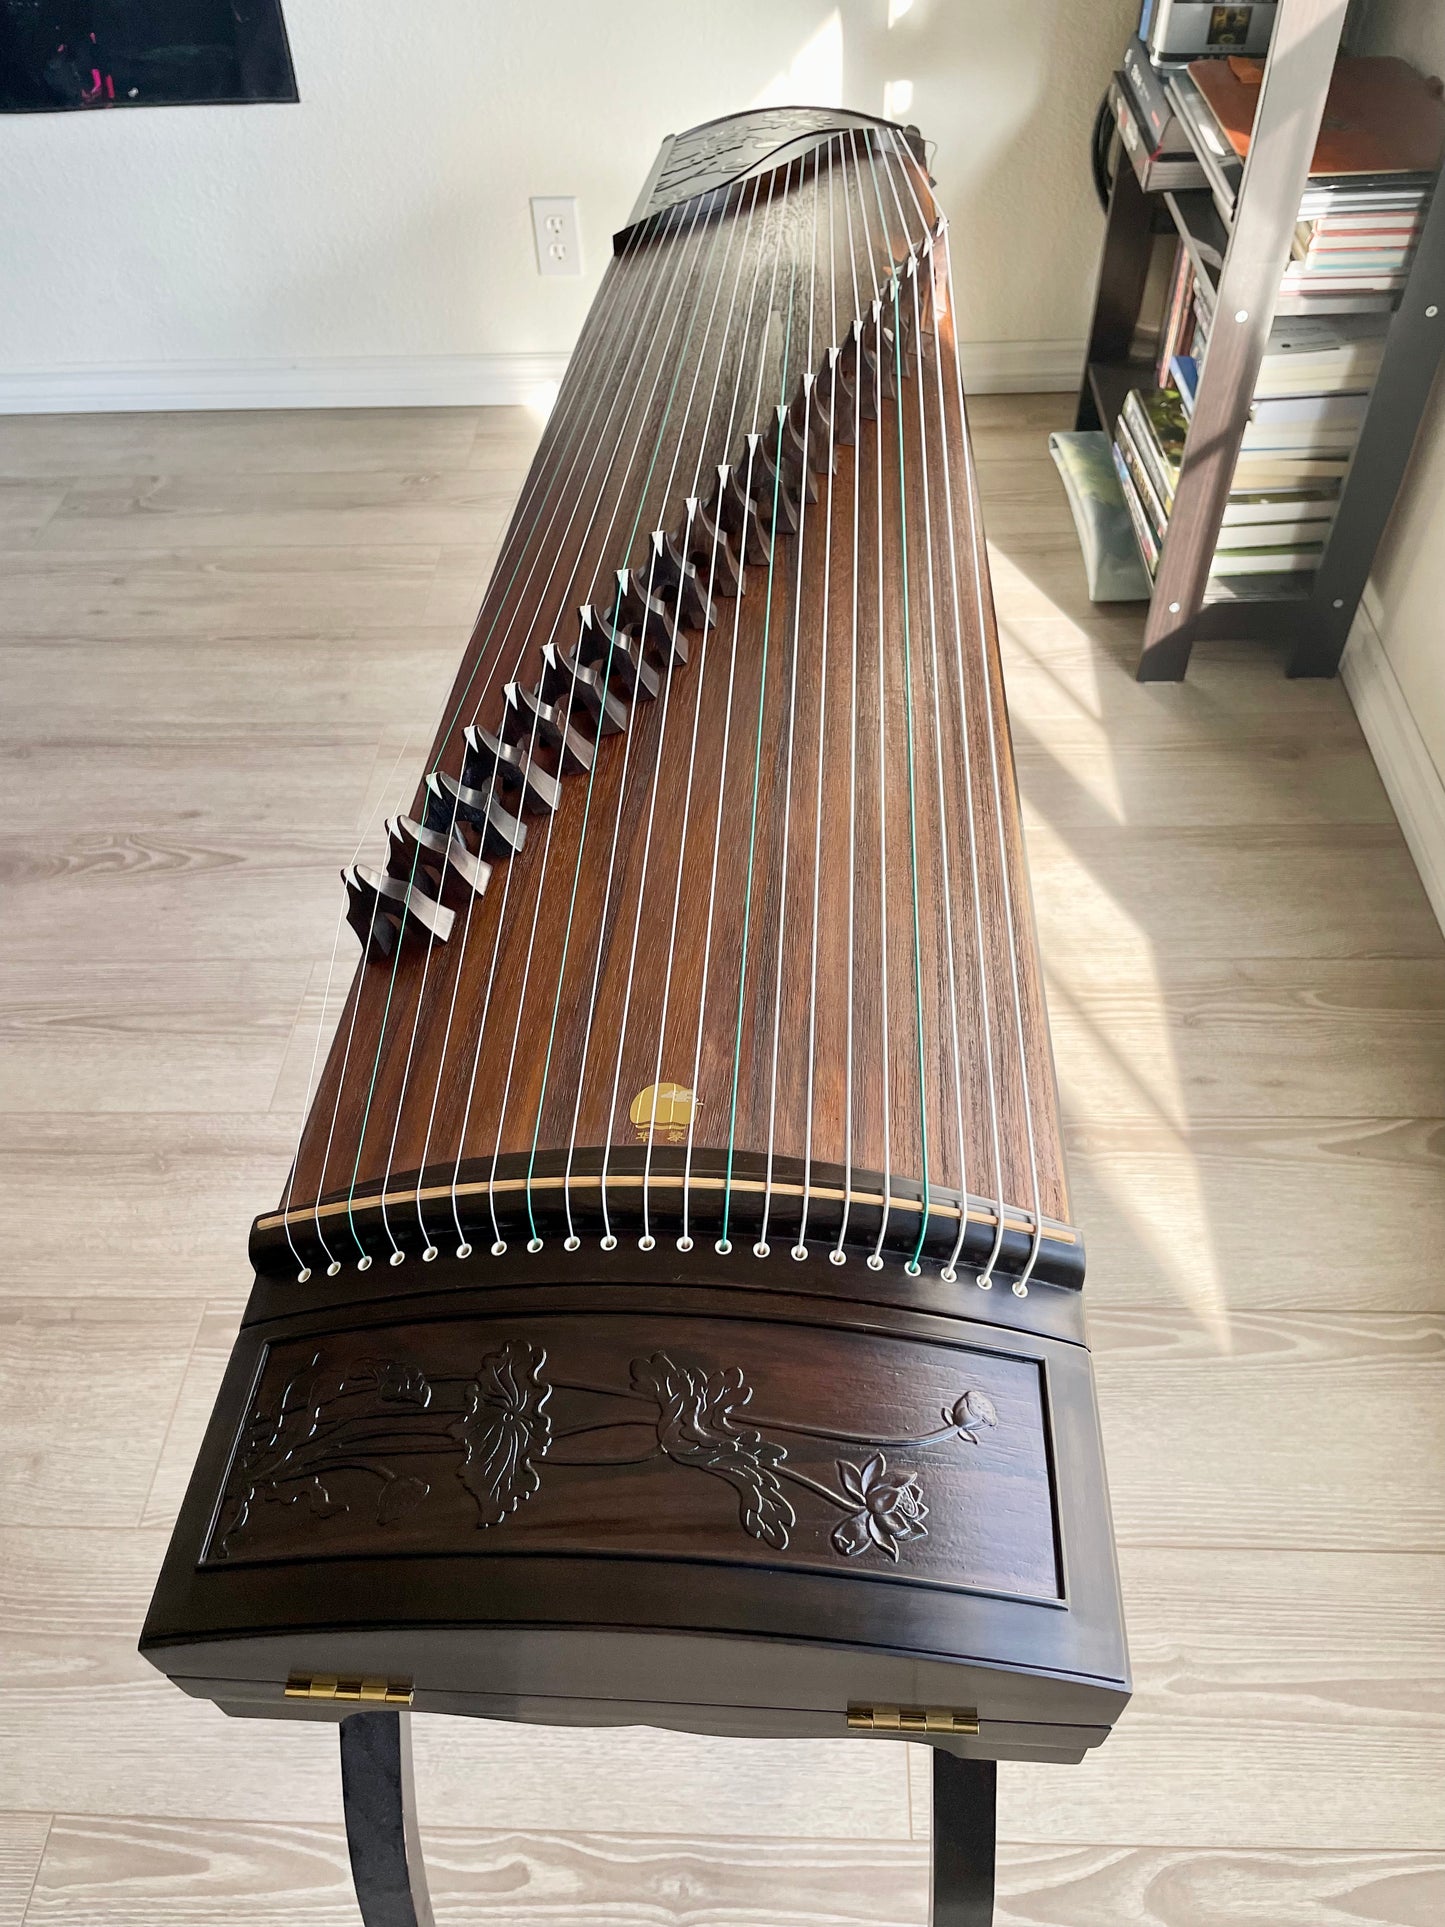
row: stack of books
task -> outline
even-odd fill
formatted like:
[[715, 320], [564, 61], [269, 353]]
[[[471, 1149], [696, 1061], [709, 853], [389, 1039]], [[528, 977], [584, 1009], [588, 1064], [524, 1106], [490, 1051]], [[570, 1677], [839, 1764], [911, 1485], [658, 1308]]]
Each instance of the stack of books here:
[[[1404, 60], [1381, 57], [1343, 58], [1336, 63], [1299, 219], [1292, 259], [1283, 272], [1277, 314], [1386, 310], [1402, 287], [1445, 140], [1445, 105], [1425, 78]], [[1239, 58], [1196, 60], [1169, 72], [1163, 86], [1200, 162], [1222, 220], [1230, 224], [1249, 149], [1264, 63]]]
[[[1262, 361], [1210, 575], [1300, 574], [1317, 568], [1384, 349], [1383, 323], [1373, 317], [1347, 314], [1276, 320]], [[1114, 458], [1131, 520], [1150, 571], [1156, 567], [1173, 500], [1207, 335], [1196, 321], [1191, 352], [1171, 354], [1166, 379], [1155, 391], [1131, 390], [1117, 424]]]
[[1141, 186], [1147, 191], [1201, 189], [1207, 185], [1206, 176], [1165, 89], [1163, 77], [1155, 67], [1137, 34], [1128, 43], [1122, 68], [1110, 85], [1109, 101], [1124, 149]]

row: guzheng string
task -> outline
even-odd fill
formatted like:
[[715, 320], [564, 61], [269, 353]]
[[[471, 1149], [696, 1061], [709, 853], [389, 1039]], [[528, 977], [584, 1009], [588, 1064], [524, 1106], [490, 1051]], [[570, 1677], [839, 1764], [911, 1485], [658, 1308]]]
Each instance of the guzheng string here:
[[[336, 925], [312, 1054], [296, 1147], [281, 1208], [287, 1242], [298, 1267], [298, 1283], [309, 1282], [312, 1270], [295, 1243], [290, 1217], [299, 1160], [320, 1058], [342, 930], [347, 922], [347, 902], [344, 893]], [[415, 735], [414, 728], [407, 735], [384, 784], [380, 787], [351, 859], [355, 863], [373, 832], [377, 818]], [[340, 1269], [340, 1261], [335, 1258], [322, 1232], [319, 1211], [314, 1214], [317, 1236], [334, 1276]], [[360, 978], [353, 1004], [359, 1003]], [[355, 1010], [353, 1006], [352, 1027], [354, 1031]]]
[[[553, 1004], [528, 1164], [526, 1199], [532, 1242], [537, 1238], [532, 1192], [542, 1119], [562, 997], [578, 892], [582, 871], [599, 757], [588, 771], [576, 860], [567, 910]], [[671, 400], [682, 365], [680, 359], [654, 444], [652, 459], [639, 492], [631, 531], [625, 552], [630, 555], [650, 482]], [[661, 383], [661, 378], [676, 330], [680, 311], [674, 304], [674, 312], [647, 404], [644, 408], [629, 464], [640, 447], [649, 412]], [[609, 628], [607, 650], [601, 671], [603, 686], [609, 683], [617, 621], [621, 611], [621, 587]], [[611, 531], [616, 522], [622, 499], [619, 495], [594, 570], [602, 566], [610, 551]], [[567, 1200], [569, 1240], [576, 1235], [570, 1212], [571, 1154], [563, 1186], [563, 1197]], [[627, 728], [624, 732], [624, 759], [631, 739], [630, 724], [637, 697], [637, 686], [634, 681]], [[704, 205], [699, 199], [694, 215], [694, 225]], [[545, 874], [539, 877], [539, 893], [545, 886]], [[625, 782], [625, 759], [619, 780]], [[593, 1014], [589, 1011], [589, 1029]]]
[[[958, 1184], [963, 1206], [960, 1216], [960, 1241], [967, 1224], [968, 1165], [953, 920], [950, 833], [946, 801], [937, 622], [929, 448], [925, 402], [924, 343], [918, 273], [911, 274], [914, 339], [918, 359], [917, 406], [922, 487], [923, 533], [936, 778], [952, 1061], [957, 1131]], [[888, 166], [888, 180], [900, 217], [904, 218], [894, 178], [894, 167]], [[932, 359], [937, 371], [939, 359], [936, 336]], [[931, 254], [931, 245], [926, 241], [925, 262]]]
[[[319, 1202], [324, 1186], [325, 1174], [329, 1166], [342, 1100], [346, 1087], [351, 1051], [362, 994], [363, 978], [358, 976], [352, 1004], [351, 1018], [328, 1133], [326, 1148], [318, 1180], [316, 1222], [318, 1237], [328, 1255], [330, 1276], [340, 1270], [340, 1263], [328, 1246], [320, 1230]], [[347, 1201], [347, 1217], [348, 1229], [359, 1254], [359, 1268], [368, 1268], [371, 1262], [355, 1226], [354, 1203], [356, 1177], [366, 1125], [364, 1117], [357, 1145], [356, 1162]], [[523, 553], [525, 549], [524, 532], [532, 498], [542, 481], [544, 471], [540, 469], [524, 494], [512, 519], [512, 535], [523, 534]], [[409, 901], [404, 902], [396, 940], [390, 983], [394, 983], [401, 950], [401, 940], [404, 935]], [[380, 900], [377, 896], [373, 901], [362, 958], [368, 953], [381, 907]], [[379, 1065], [385, 1028], [384, 1022], [378, 1038], [376, 1064]], [[580, 381], [573, 385], [573, 394], [584, 392]], [[374, 1065], [371, 1084], [374, 1090], [376, 1070]], [[411, 882], [415, 880], [415, 863], [414, 859]], [[385, 1205], [383, 1188], [383, 1218], [385, 1222]], [[345, 905], [340, 916], [345, 919]], [[368, 1115], [370, 1098], [368, 1093]]]
[[[393, 953], [392, 964], [358, 1143], [348, 1202], [348, 1217], [350, 1221], [359, 1166], [378, 1075], [383, 1056], [388, 1022], [400, 967], [407, 912], [421, 854], [421, 844], [417, 842], [413, 856], [408, 884], [408, 896], [403, 905], [402, 916]], [[381, 1213], [383, 1228], [392, 1249], [390, 1262], [394, 1265], [403, 1262], [405, 1253], [392, 1232], [386, 1205], [386, 1193], [422, 1007], [432, 948], [432, 936], [430, 931], [418, 987], [415, 1014], [397, 1104], [396, 1115], [381, 1196]], [[470, 683], [491, 639], [491, 630], [486, 641], [478, 652]], [[495, 793], [496, 773], [494, 768], [489, 784], [488, 809]], [[459, 800], [454, 798], [450, 828], [455, 830]], [[494, 651], [483, 696], [494, 672], [497, 656]], [[505, 601], [505, 595], [498, 604], [492, 627], [493, 632]], [[361, 1269], [370, 1263], [369, 1257], [363, 1252]], [[428, 1236], [426, 1249], [435, 1253], [435, 1248]], [[474, 893], [469, 899], [468, 908], [469, 914], [475, 899]], [[357, 1236], [352, 1222], [353, 1237]]]
[[[571, 532], [586, 502], [586, 483], [607, 444], [607, 428], [620, 401], [627, 395], [629, 409], [636, 392], [628, 390], [626, 376], [643, 343], [651, 344], [651, 310], [661, 311], [667, 295], [662, 286], [667, 251], [659, 237], [641, 284], [619, 318], [608, 363], [554, 503], [552, 511], [473, 710], [474, 721], [490, 687], [508, 635], [519, 618], [524, 626], [516, 660], [520, 666], [532, 635], [529, 618], [550, 593]], [[420, 1193], [449, 1059], [449, 1049], [463, 973], [459, 964], [470, 935], [475, 895], [468, 900], [432, 1096], [418, 1178], [417, 1214], [431, 1252], [436, 1250], [424, 1222]], [[456, 1186], [465, 1132], [459, 1138], [451, 1201], [461, 1257], [471, 1253], [459, 1220]], [[625, 431], [627, 409], [604, 468], [602, 487]], [[496, 765], [488, 778], [485, 808], [490, 808], [499, 777]], [[609, 403], [600, 434], [594, 434], [593, 425], [604, 397]], [[664, 237], [680, 218], [680, 210], [671, 210], [662, 227]], [[544, 557], [550, 565], [535, 595], [534, 580]], [[560, 535], [554, 536], [559, 516], [570, 505], [570, 513]], [[575, 483], [578, 463], [586, 455], [586, 467]], [[629, 247], [641, 248], [640, 232], [630, 239]], [[645, 365], [648, 349], [644, 349], [639, 367]]]
[[[710, 870], [708, 900], [698, 1002], [691, 1089], [698, 1089], [711, 958], [726, 778], [730, 745], [742, 602], [741, 592], [734, 600], [730, 654]], [[696, 1113], [694, 1105], [687, 1129], [682, 1192], [683, 1210], [680, 1249], [690, 1250], [690, 1196]], [[743, 333], [744, 341], [752, 335], [751, 323], [766, 251], [767, 223], [754, 258], [754, 269]], [[745, 462], [744, 498], [750, 501], [755, 444], [749, 437]], [[744, 364], [740, 355], [726, 455], [731, 449]], [[725, 459], [718, 471], [720, 488], [727, 486], [732, 467]], [[771, 303], [770, 296], [759, 338], [766, 344]], [[763, 371], [763, 357], [760, 349], [758, 378], [760, 391]], [[769, 214], [772, 206], [774, 175], [769, 181]], [[716, 537], [709, 568], [716, 569]], [[746, 537], [744, 533], [740, 563], [745, 563]]]
[[[882, 460], [883, 432], [881, 305], [876, 290], [881, 287], [865, 191], [859, 182], [859, 202], [875, 292], [869, 310], [876, 344], [873, 358], [876, 572], [876, 638], [878, 725], [878, 851], [880, 990], [880, 1084], [882, 1100], [883, 1157], [883, 1200], [875, 1244], [866, 1261], [871, 1270], [883, 1269], [882, 1250], [887, 1231], [892, 1184], [892, 1086], [889, 1047], [889, 989], [887, 909], [888, 854], [887, 835], [886, 694], [884, 575], [884, 501]], [[863, 337], [861, 327], [858, 336], [858, 381], [863, 381]], [[864, 149], [872, 169], [871, 130], [864, 135]]]
[[[704, 622], [694, 692], [694, 706], [677, 859], [652, 1082], [654, 1089], [660, 1082], [671, 989], [704, 689], [714, 625]], [[761, 176], [754, 179], [747, 218], [719, 346], [718, 366], [693, 476], [692, 497], [698, 497], [709, 442], [707, 433], [719, 393], [741, 280], [748, 255], [747, 246], [761, 183]], [[655, 1133], [649, 1132], [645, 1149], [642, 1186], [643, 1240], [651, 1240], [650, 1187]], [[704, 608], [713, 609], [719, 543], [722, 531], [720, 518], [713, 520]], [[737, 356], [727, 431], [721, 445], [725, 453], [730, 452], [744, 367], [742, 356]], [[683, 1188], [682, 1232], [677, 1241], [679, 1249], [689, 1251], [693, 1244], [687, 1233], [687, 1189]], [[694, 510], [689, 502], [689, 528]], [[679, 581], [679, 609], [681, 600], [681, 577]]]
[[[631, 1008], [643, 902], [650, 856], [658, 789], [676, 659], [669, 648], [661, 700], [656, 754], [653, 768], [640, 871], [637, 907], [634, 917], [600, 1175], [600, 1194], [605, 1238], [613, 1237], [608, 1198], [609, 1159], [621, 1072], [622, 1055]], [[589, 1001], [588, 1022], [579, 1066], [570, 1127], [566, 1176], [569, 1190], [604, 950], [606, 911], [611, 899], [625, 799], [627, 760], [625, 745], [613, 824]], [[670, 468], [659, 499], [665, 505], [671, 501], [679, 463], [691, 424], [691, 411], [707, 362], [707, 346], [737, 223], [728, 222], [729, 235], [686, 401], [682, 408]], [[656, 565], [666, 533], [659, 527], [650, 539], [645, 603], [653, 601]], [[698, 474], [705, 454], [706, 427], [712, 421], [710, 408], [696, 460]], [[671, 394], [658, 433], [659, 449], [672, 401]], [[684, 583], [679, 575], [676, 610], [680, 617]], [[722, 369], [721, 349], [712, 391], [715, 396]], [[651, 1232], [644, 1228], [645, 1249], [652, 1249]], [[691, 327], [682, 352], [685, 362], [691, 342]], [[643, 505], [640, 501], [634, 531], [641, 522]], [[689, 533], [696, 504], [687, 511]], [[633, 714], [639, 695], [633, 690]]]
[[[975, 944], [979, 976], [979, 1001], [982, 1038], [982, 1065], [987, 1093], [995, 1191], [996, 1226], [1002, 1227], [1004, 1210], [1001, 1137], [992, 1042], [991, 994], [983, 927], [983, 914], [974, 801], [973, 763], [962, 637], [960, 585], [955, 527], [951, 456], [944, 390], [941, 341], [936, 331], [934, 365], [950, 574], [950, 605], [953, 623], [956, 685], [960, 724], [961, 772], [968, 833], [967, 838]], [[954, 1282], [967, 1231], [967, 1214], [961, 1215], [954, 1246], [942, 1274], [946, 1282]], [[985, 1289], [991, 1284], [992, 1263], [1001, 1241], [997, 1233], [993, 1257], [977, 1278]], [[921, 217], [923, 214], [905, 156], [904, 177]], [[966, 1165], [961, 1168], [960, 1188], [967, 1198]], [[940, 246], [947, 249], [946, 233], [939, 224]]]
[[[836, 374], [838, 354], [835, 204], [836, 195], [832, 161], [835, 147], [841, 160], [841, 136], [829, 143], [828, 203], [829, 321], [827, 360], [829, 375], [824, 552], [819, 637], [819, 706], [814, 815], [812, 915], [809, 964], [807, 1075], [805, 1102], [804, 1172], [799, 1227], [791, 1255], [797, 1260], [807, 1259], [806, 1240], [812, 1182], [817, 1025], [816, 1020], [821, 898], [822, 842], [828, 683], [836, 416], [838, 403]], [[804, 460], [811, 460], [811, 433], [804, 440]], [[777, 1044], [774, 1040], [774, 1091], [776, 1087]]]
[[[619, 1030], [601, 1173], [602, 1197], [606, 1200], [609, 1159], [619, 1094], [623, 1056], [631, 1007], [634, 975], [673, 681], [673, 660], [670, 652], [662, 701], [657, 754], [653, 770], [622, 1017]], [[707, 411], [699, 438], [687, 506], [685, 553], [690, 552], [692, 527], [698, 504], [703, 466], [709, 446], [709, 433], [722, 383], [734, 307], [743, 269], [759, 183], [755, 180], [731, 289], [728, 314], [721, 335]], [[679, 881], [691, 796], [691, 784], [710, 625], [705, 615], [696, 681], [694, 721], [679, 848]], [[655, 1088], [661, 1077], [661, 1059], [680, 895], [675, 887], [668, 951], [663, 976], [662, 1017], [659, 1025], [657, 1066], [652, 1080]], [[651, 1156], [655, 1132], [648, 1131], [642, 1187], [643, 1228], [638, 1244], [645, 1251], [654, 1247], [650, 1213]], [[693, 393], [702, 370], [712, 322], [725, 277], [728, 256], [724, 258], [724, 274], [719, 276], [703, 341]], [[721, 528], [720, 521], [714, 525], [705, 611], [711, 612], [715, 576], [717, 543]], [[684, 579], [679, 571], [673, 618], [675, 626], [681, 623]], [[685, 416], [690, 412], [693, 397], [690, 393]], [[653, 542], [662, 540], [660, 530]]]
[[[960, 438], [964, 449], [965, 487], [969, 503], [975, 610], [985, 706], [990, 771], [998, 832], [1001, 884], [1004, 901], [1022, 1098], [1029, 1163], [1032, 1210], [1032, 1237], [1026, 1262], [1012, 1289], [1019, 1296], [1026, 1295], [1042, 1243], [1042, 1213], [1017, 960], [1017, 949], [1002, 808], [1002, 792], [989, 670], [982, 557], [972, 453], [967, 428], [956, 320], [956, 302], [946, 224], [940, 217], [938, 226], [941, 233]], [[996, 1224], [993, 1245], [977, 1282], [990, 1286], [1004, 1238], [1005, 1206], [998, 1148], [1000, 1129], [991, 1051], [989, 1087], [997, 1174]], [[964, 695], [961, 632], [958, 645], [960, 703]], [[949, 467], [945, 463], [945, 481], [950, 490]], [[979, 943], [982, 956], [983, 937], [980, 919]], [[976, 902], [978, 890], [976, 866], [974, 880]], [[943, 407], [940, 365], [940, 412]], [[950, 494], [950, 538], [953, 526]], [[911, 173], [904, 171], [912, 189]], [[955, 609], [958, 604], [955, 573]]]
[[[643, 352], [633, 390], [628, 394], [613, 447], [603, 465], [597, 500], [576, 553], [555, 612], [549, 640], [556, 635], [561, 622], [572, 607], [572, 590], [591, 534], [600, 521], [616, 459], [627, 434], [627, 427], [645, 387], [655, 337], [650, 327], [642, 332]], [[460, 1174], [465, 1152], [467, 1132], [480, 1064], [497, 954], [495, 947], [482, 1007], [463, 1114], [459, 1128], [451, 1189], [452, 1214], [459, 1241], [458, 1255], [470, 1255], [471, 1248], [460, 1219]], [[689, 258], [688, 248], [697, 232], [701, 211], [701, 204], [694, 207], [686, 238], [673, 257], [671, 275], [659, 304], [659, 314], [672, 310], [674, 330], [680, 309], [675, 297], [679, 277], [691, 272], [697, 254]], [[670, 330], [659, 357], [657, 371], [642, 407], [637, 435], [622, 470], [626, 473], [634, 456], [664, 369], [673, 334]], [[658, 237], [657, 258], [662, 262], [669, 253], [666, 243], [673, 226], [670, 216]], [[601, 550], [606, 553], [621, 502], [614, 503]], [[499, 1255], [506, 1246], [494, 1221], [494, 1254]], [[576, 670], [581, 655], [574, 653], [573, 681], [568, 696], [569, 708], [575, 694]], [[506, 887], [497, 919], [499, 934], [505, 913]], [[457, 982], [461, 978], [464, 951], [457, 964]], [[595, 765], [588, 777], [589, 800]], [[538, 885], [540, 891], [545, 880], [544, 868]], [[524, 636], [522, 651], [529, 640]]]
[[[489, 1208], [492, 1220], [495, 1243], [494, 1248], [503, 1241], [495, 1200], [496, 1172], [510, 1091], [512, 1074], [521, 1033], [521, 1021], [531, 969], [535, 937], [543, 899], [543, 881], [539, 879], [521, 986], [518, 996], [516, 1014], [506, 1076], [498, 1117], [496, 1139], [491, 1163], [488, 1190]], [[693, 305], [679, 354], [662, 420], [659, 425], [652, 458], [634, 513], [633, 525], [623, 554], [630, 557], [638, 525], [645, 507], [648, 487], [671, 408], [677, 384], [687, 364], [694, 325], [701, 306], [700, 302]], [[530, 1209], [531, 1198], [529, 1185], [528, 1196], [530, 1231], [528, 1249], [535, 1251], [540, 1249], [542, 1243], [535, 1218]], [[728, 223], [728, 239], [721, 266], [715, 278], [715, 298], [725, 279], [727, 255], [732, 245], [733, 226]], [[622, 575], [619, 571], [619, 590], [613, 616], [613, 627], [609, 634], [607, 663], [610, 667], [615, 625], [620, 615], [622, 594], [621, 587]], [[719, 235], [722, 231], [723, 223], [721, 219], [713, 225], [707, 253], [709, 267], [716, 255]], [[545, 878], [547, 862], [550, 855], [552, 832], [555, 819], [549, 819], [546, 832], [541, 870], [541, 879]], [[647, 578], [646, 601], [652, 602], [656, 556], [654, 549]], [[620, 782], [625, 787], [627, 756], [631, 741], [624, 745], [624, 754], [620, 774]], [[638, 697], [634, 686], [627, 727], [630, 733]], [[599, 557], [599, 569], [609, 553], [610, 529]], [[702, 341], [702, 351], [705, 352], [707, 334], [710, 329], [712, 316], [710, 310]], [[679, 432], [679, 450], [687, 424], [685, 409], [682, 426]], [[664, 494], [670, 491], [672, 479], [669, 475]], [[602, 932], [599, 928], [599, 966], [601, 951]], [[501, 933], [499, 922], [497, 941], [499, 946]], [[608, 887], [610, 892], [611, 870], [609, 866]], [[496, 950], [494, 946], [493, 966], [495, 970]], [[579, 843], [579, 876], [580, 872], [581, 847]], [[619, 822], [621, 805], [621, 792], [619, 792]], [[702, 363], [700, 352], [698, 368], [700, 373]], [[615, 862], [615, 839], [612, 856]], [[699, 255], [702, 243], [699, 239]]]
[[[622, 1049], [626, 1043], [626, 1031], [632, 1008], [632, 991], [638, 965], [638, 939], [642, 930], [642, 912], [657, 804], [657, 785], [660, 779], [667, 734], [675, 659], [669, 648], [657, 734], [657, 751], [653, 760], [640, 873], [638, 881], [638, 907], [632, 921], [632, 941], [628, 950], [628, 967], [622, 995], [622, 1009], [617, 1034], [617, 1056], [613, 1070], [613, 1087], [607, 1108], [607, 1130], [603, 1136], [603, 1155], [601, 1159], [601, 1211], [603, 1215], [603, 1236], [614, 1237], [607, 1193], [607, 1180], [613, 1147], [613, 1126], [617, 1117], [617, 1098], [622, 1076]], [[613, 841], [607, 857], [607, 885], [603, 891], [603, 907], [597, 931], [597, 950], [591, 973], [591, 994], [588, 1009], [588, 1026], [576, 1083], [576, 1097], [572, 1103], [572, 1123], [566, 1147], [566, 1174], [569, 1186], [573, 1159], [576, 1154], [576, 1135], [582, 1107], [582, 1089], [588, 1066], [588, 1048], [591, 1042], [591, 1024], [603, 958], [603, 936], [617, 862], [618, 837], [622, 828], [622, 805], [626, 783], [626, 752], [622, 760], [622, 778], [618, 787], [617, 812], [613, 818]], [[709, 312], [688, 394], [672, 455], [672, 463], [661, 496], [663, 503], [670, 501], [678, 467], [692, 418], [692, 407], [703, 368], [703, 355], [714, 312]], [[647, 563], [647, 599], [651, 601], [655, 571], [665, 532], [657, 530], [649, 548]], [[711, 406], [703, 427], [703, 439], [697, 448], [697, 475], [701, 470], [708, 422], [711, 422]], [[650, 1227], [644, 1226], [644, 1252], [654, 1248]], [[682, 578], [678, 578], [677, 610], [682, 614]], [[712, 310], [717, 309], [717, 298], [722, 288], [722, 276], [718, 276]], [[691, 509], [688, 513], [688, 528], [692, 528], [692, 516], [697, 512]], [[719, 354], [719, 381], [722, 373], [722, 360]], [[688, 343], [684, 343], [684, 361], [688, 353]], [[618, 922], [623, 907], [618, 904]], [[687, 340], [692, 339], [692, 323]], [[728, 236], [728, 250], [733, 241]], [[694, 475], [694, 492], [698, 483]], [[717, 381], [712, 391], [717, 394]], [[637, 518], [642, 521], [642, 508]]]
[[[900, 281], [871, 145], [870, 160], [874, 191], [893, 270], [889, 281], [892, 307], [900, 569], [901, 583], [906, 782], [914, 973], [921, 1172], [921, 1194], [917, 1243], [906, 1268], [914, 1276], [920, 1272], [919, 1255], [926, 1241], [931, 1195], [922, 986], [922, 964], [918, 885], [917, 800], [914, 735], [912, 630], [904, 434], [905, 389], [902, 363]], [[885, 349], [880, 329], [877, 351], [881, 362]], [[882, 415], [880, 410], [879, 435], [881, 452]]]
[[[736, 1141], [736, 1122], [741, 1063], [742, 1031], [752, 907], [763, 734], [763, 721], [772, 620], [775, 566], [778, 543], [778, 511], [782, 466], [783, 430], [794, 312], [797, 266], [795, 253], [790, 260], [789, 289], [779, 379], [779, 416], [773, 478], [763, 629], [760, 652], [759, 686], [744, 897], [721, 1233], [716, 1247], [721, 1253], [732, 1250], [729, 1236]], [[765, 364], [760, 362], [753, 431], [749, 443], [749, 481], [754, 450], [758, 443], [761, 397]], [[778, 260], [776, 255], [767, 314], [772, 315], [777, 281]], [[789, 162], [784, 195], [791, 191], [792, 166]], [[784, 223], [779, 221], [779, 256]]]
[[[855, 1035], [855, 957], [858, 733], [859, 703], [859, 603], [862, 383], [861, 331], [863, 323], [854, 240], [852, 202], [846, 168], [842, 177], [854, 302], [853, 341], [861, 348], [855, 359], [853, 386], [852, 566], [851, 571], [848, 846], [847, 973], [847, 1020], [845, 1054], [844, 1192], [839, 1227], [829, 1260], [837, 1267], [846, 1263], [845, 1241], [850, 1221], [853, 1181], [854, 1059]], [[850, 130], [849, 137], [855, 183], [858, 170], [857, 134]], [[832, 385], [836, 411], [836, 382]]]
[[[804, 416], [798, 529], [795, 542], [792, 634], [783, 789], [783, 817], [779, 881], [766, 1170], [760, 1233], [753, 1252], [762, 1258], [769, 1254], [768, 1236], [774, 1183], [778, 1071], [786, 933], [794, 755], [797, 709], [799, 648], [802, 615], [814, 372], [814, 322], [819, 202], [823, 177], [821, 150], [815, 160], [807, 315], [807, 344], [803, 360]], [[778, 472], [781, 476], [784, 423], [789, 409], [785, 365], [778, 414]]]

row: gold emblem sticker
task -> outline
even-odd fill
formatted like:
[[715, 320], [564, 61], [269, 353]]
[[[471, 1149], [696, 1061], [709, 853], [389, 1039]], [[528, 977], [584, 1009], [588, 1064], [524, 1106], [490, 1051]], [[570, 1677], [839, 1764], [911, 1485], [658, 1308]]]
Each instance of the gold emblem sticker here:
[[700, 1102], [695, 1093], [675, 1083], [659, 1082], [640, 1091], [629, 1106], [629, 1116], [637, 1131], [639, 1141], [646, 1141], [655, 1135], [662, 1135], [670, 1142], [683, 1142]]

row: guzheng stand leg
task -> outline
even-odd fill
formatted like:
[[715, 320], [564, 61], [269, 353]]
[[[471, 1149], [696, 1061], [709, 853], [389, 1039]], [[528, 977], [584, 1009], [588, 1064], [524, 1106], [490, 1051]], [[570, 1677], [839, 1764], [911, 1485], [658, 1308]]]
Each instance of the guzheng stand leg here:
[[350, 1715], [340, 1725], [341, 1778], [348, 1849], [363, 1927], [434, 1927], [417, 1825], [408, 1712], [377, 1709]]
[[996, 1790], [996, 1768], [994, 1762], [960, 1759], [939, 1749], [933, 1749], [931, 1927], [992, 1927], [994, 1912]]

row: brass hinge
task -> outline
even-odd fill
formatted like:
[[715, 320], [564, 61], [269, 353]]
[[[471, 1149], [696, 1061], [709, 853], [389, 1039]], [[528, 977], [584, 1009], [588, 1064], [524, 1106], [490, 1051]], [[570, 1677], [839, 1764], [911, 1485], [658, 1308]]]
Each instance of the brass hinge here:
[[390, 1681], [381, 1677], [294, 1674], [288, 1677], [285, 1687], [285, 1697], [329, 1701], [343, 1701], [399, 1707], [411, 1706], [415, 1691], [409, 1682]]
[[949, 1708], [850, 1703], [846, 1712], [849, 1729], [904, 1734], [931, 1734], [976, 1735], [980, 1732], [977, 1712]]

